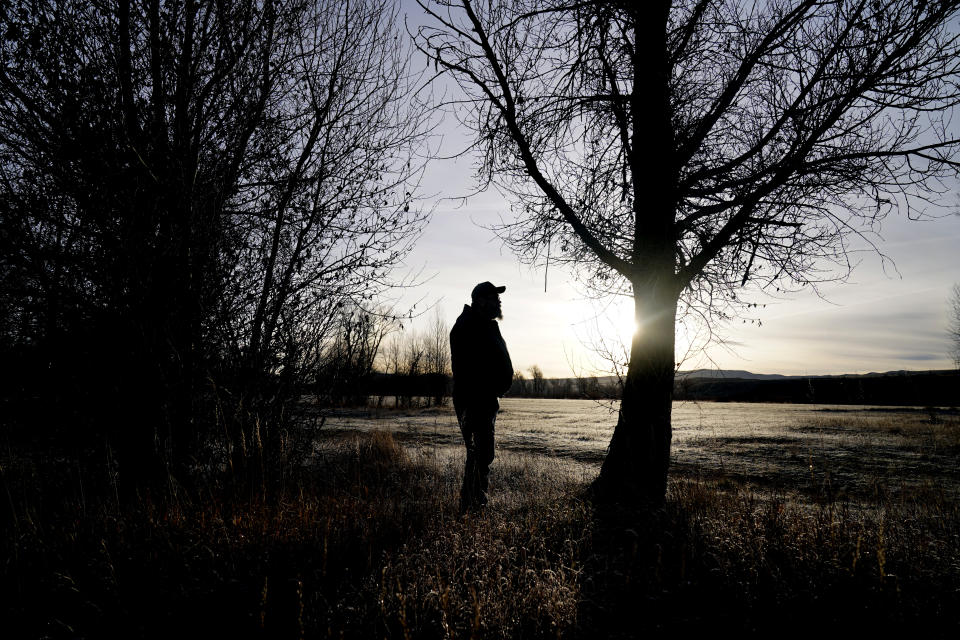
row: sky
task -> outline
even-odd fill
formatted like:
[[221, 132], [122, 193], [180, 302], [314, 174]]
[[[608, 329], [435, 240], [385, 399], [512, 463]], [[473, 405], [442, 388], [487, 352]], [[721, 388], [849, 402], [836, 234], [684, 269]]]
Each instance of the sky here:
[[[678, 350], [683, 370], [699, 368], [740, 369], [761, 373], [812, 375], [952, 368], [947, 334], [949, 297], [952, 285], [960, 280], [960, 216], [954, 214], [931, 221], [910, 221], [891, 214], [882, 225], [880, 247], [888, 260], [868, 251], [854, 255], [859, 262], [848, 282], [820, 287], [819, 295], [811, 290], [780, 297], [754, 298], [766, 307], [750, 311], [762, 325], [737, 320], [716, 328], [726, 341], [687, 355]], [[436, 197], [433, 217], [405, 264], [423, 282], [404, 293], [402, 300], [424, 314], [407, 325], [407, 330], [425, 328], [435, 306], [451, 326], [477, 283], [486, 280], [505, 287], [501, 328], [515, 367], [523, 371], [536, 364], [550, 377], [606, 373], [609, 365], [588, 347], [600, 332], [609, 339], [628, 340], [633, 327], [630, 300], [614, 300], [604, 308], [588, 298], [569, 272], [551, 264], [544, 292], [544, 270], [523, 265], [488, 227], [510, 217], [509, 201], [489, 191], [459, 203]], [[443, 195], [471, 185], [468, 162], [435, 162], [429, 169], [424, 190]], [[678, 332], [678, 347], [685, 337]]]
[[[886, 258], [868, 250], [854, 252], [853, 260], [858, 263], [848, 281], [785, 296], [752, 298], [765, 306], [750, 311], [755, 323], [738, 320], [712, 328], [725, 340], [688, 353], [683, 345], [689, 341], [681, 329], [678, 333], [678, 357], [682, 370], [704, 368], [798, 375], [816, 375], [952, 368], [947, 337], [949, 297], [953, 283], [960, 283], [960, 187], [944, 197], [945, 207], [934, 220], [912, 221], [893, 211], [881, 225], [878, 246]], [[474, 190], [473, 161], [469, 156], [430, 162], [421, 187], [426, 206], [435, 208], [430, 222], [407, 259], [403, 269], [421, 283], [399, 294], [398, 308], [415, 305], [420, 316], [405, 325], [407, 331], [424, 329], [436, 308], [451, 327], [477, 282], [488, 281], [504, 286], [502, 332], [516, 369], [524, 371], [537, 364], [548, 377], [609, 373], [610, 365], [588, 346], [601, 335], [608, 341], [627, 342], [633, 329], [631, 301], [625, 299], [611, 300], [602, 307], [590, 300], [570, 272], [551, 264], [545, 286], [544, 269], [525, 266], [488, 227], [511, 219], [510, 202], [492, 189], [463, 200], [459, 199]], [[452, 117], [438, 123], [439, 155], [450, 155], [462, 147], [464, 138]]]

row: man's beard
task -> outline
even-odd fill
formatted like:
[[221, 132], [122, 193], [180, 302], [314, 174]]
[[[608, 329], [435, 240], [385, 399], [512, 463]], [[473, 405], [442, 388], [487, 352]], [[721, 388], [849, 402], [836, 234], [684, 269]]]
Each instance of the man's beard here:
[[502, 311], [498, 304], [495, 308], [493, 305], [487, 306], [475, 305], [474, 308], [477, 313], [482, 317], [492, 320], [502, 320], [503, 316]]

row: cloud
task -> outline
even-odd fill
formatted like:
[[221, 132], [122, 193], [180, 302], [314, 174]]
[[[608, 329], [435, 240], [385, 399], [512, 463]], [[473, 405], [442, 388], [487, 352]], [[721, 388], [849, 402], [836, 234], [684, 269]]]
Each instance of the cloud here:
[[917, 354], [915, 355], [907, 355], [901, 356], [904, 360], [919, 361], [937, 361], [943, 358], [941, 356], [930, 354]]

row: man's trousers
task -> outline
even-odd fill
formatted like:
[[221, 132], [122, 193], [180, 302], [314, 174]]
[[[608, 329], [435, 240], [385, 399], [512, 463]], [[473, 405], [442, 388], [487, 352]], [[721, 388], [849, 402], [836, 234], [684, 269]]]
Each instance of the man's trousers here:
[[461, 511], [480, 508], [487, 503], [489, 469], [494, 457], [494, 432], [499, 403], [497, 397], [479, 402], [475, 400], [468, 403], [454, 401], [455, 409], [466, 449], [466, 461], [461, 494]]

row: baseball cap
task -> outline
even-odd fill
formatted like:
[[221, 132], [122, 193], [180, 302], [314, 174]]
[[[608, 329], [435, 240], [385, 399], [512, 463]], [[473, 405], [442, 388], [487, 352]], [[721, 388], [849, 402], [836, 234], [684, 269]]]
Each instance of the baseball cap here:
[[479, 297], [495, 295], [504, 292], [506, 288], [505, 286], [501, 286], [497, 287], [487, 280], [478, 284], [474, 287], [471, 294], [471, 298], [475, 299]]

